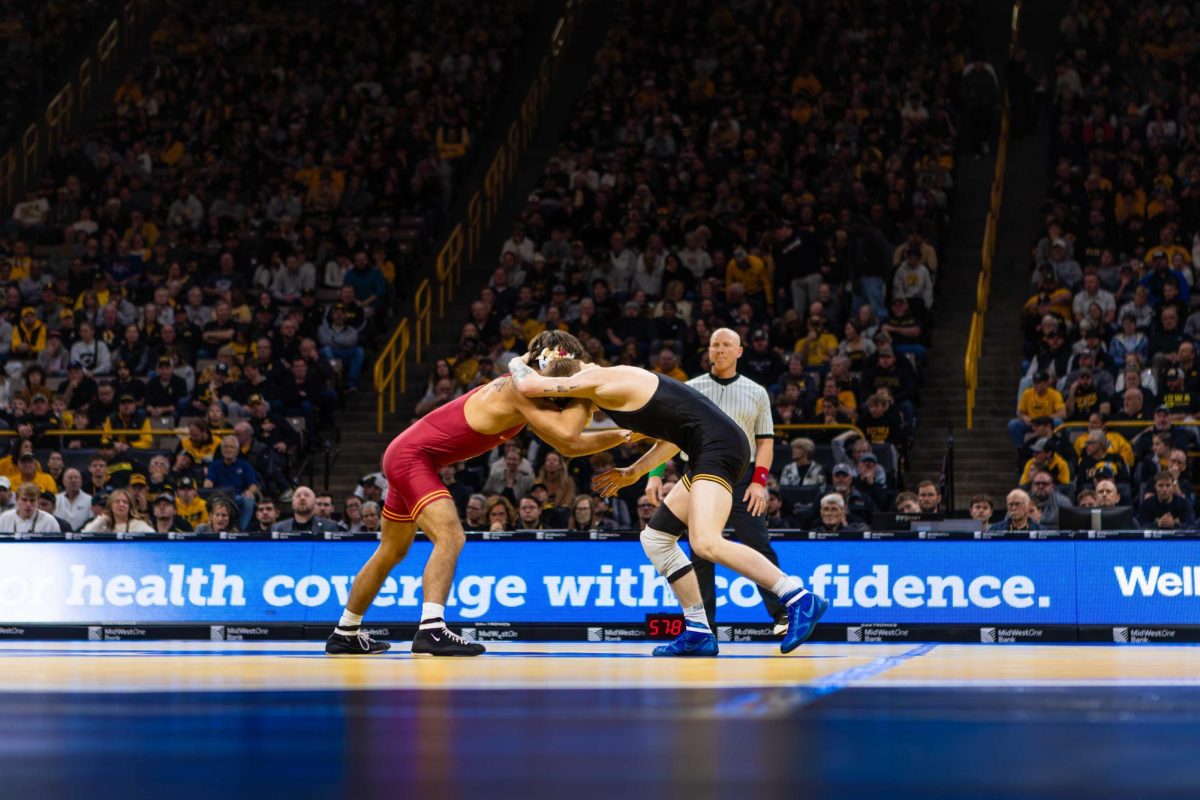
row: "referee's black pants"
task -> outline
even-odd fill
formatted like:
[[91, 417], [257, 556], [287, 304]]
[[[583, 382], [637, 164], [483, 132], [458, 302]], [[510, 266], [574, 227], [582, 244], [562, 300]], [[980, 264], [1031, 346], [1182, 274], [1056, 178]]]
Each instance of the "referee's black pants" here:
[[[733, 489], [733, 502], [726, 528], [732, 528], [736, 537], [741, 543], [762, 554], [778, 567], [778, 557], [770, 542], [765, 516], [754, 516], [749, 513], [743, 499], [753, 473], [751, 469], [747, 476]], [[710, 625], [716, 622], [715, 568], [713, 563], [697, 557], [693, 552], [691, 562], [699, 584], [706, 612]], [[782, 604], [777, 596], [763, 587], [758, 587], [771, 620], [775, 620], [783, 610]]]

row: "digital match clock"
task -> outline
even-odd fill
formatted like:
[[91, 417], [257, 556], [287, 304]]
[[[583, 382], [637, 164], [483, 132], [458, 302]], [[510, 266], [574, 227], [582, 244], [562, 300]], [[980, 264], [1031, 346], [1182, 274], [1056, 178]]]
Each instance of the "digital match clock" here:
[[684, 617], [680, 614], [650, 614], [646, 615], [646, 630], [649, 639], [673, 640], [683, 633], [685, 625]]

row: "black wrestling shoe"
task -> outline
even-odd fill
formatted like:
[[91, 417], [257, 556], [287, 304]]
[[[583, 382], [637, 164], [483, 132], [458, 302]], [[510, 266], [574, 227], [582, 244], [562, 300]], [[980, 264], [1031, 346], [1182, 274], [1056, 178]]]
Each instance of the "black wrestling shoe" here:
[[482, 645], [465, 639], [438, 622], [438, 623], [422, 623], [414, 637], [411, 652], [417, 654], [439, 656], [476, 656], [484, 653], [487, 649]]
[[788, 627], [788, 618], [786, 609], [781, 611], [776, 616], [773, 622], [773, 630], [772, 632], [775, 637], [782, 637], [787, 633]]
[[356, 634], [346, 635], [335, 632], [327, 639], [326, 653], [330, 655], [371, 655], [383, 653], [390, 649], [391, 643], [372, 639], [365, 631], [361, 631]]

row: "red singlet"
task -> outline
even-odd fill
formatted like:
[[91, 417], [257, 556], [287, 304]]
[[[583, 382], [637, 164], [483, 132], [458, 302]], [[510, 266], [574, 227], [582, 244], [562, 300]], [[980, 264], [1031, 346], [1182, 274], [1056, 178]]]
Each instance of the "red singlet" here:
[[387, 480], [387, 495], [383, 516], [393, 521], [412, 522], [428, 504], [440, 498], [451, 496], [438, 474], [442, 467], [472, 458], [488, 451], [519, 433], [525, 423], [497, 434], [484, 435], [471, 428], [466, 419], [464, 410], [467, 400], [484, 384], [426, 415], [393, 439], [382, 457], [382, 470]]

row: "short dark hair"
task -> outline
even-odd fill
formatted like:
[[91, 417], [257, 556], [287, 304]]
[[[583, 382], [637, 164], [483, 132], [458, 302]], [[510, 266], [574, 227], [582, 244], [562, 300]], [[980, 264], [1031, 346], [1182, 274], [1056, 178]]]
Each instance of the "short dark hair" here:
[[987, 493], [981, 493], [971, 496], [969, 505], [972, 506], [977, 503], [984, 503], [994, 509], [995, 507], [995, 502]]

